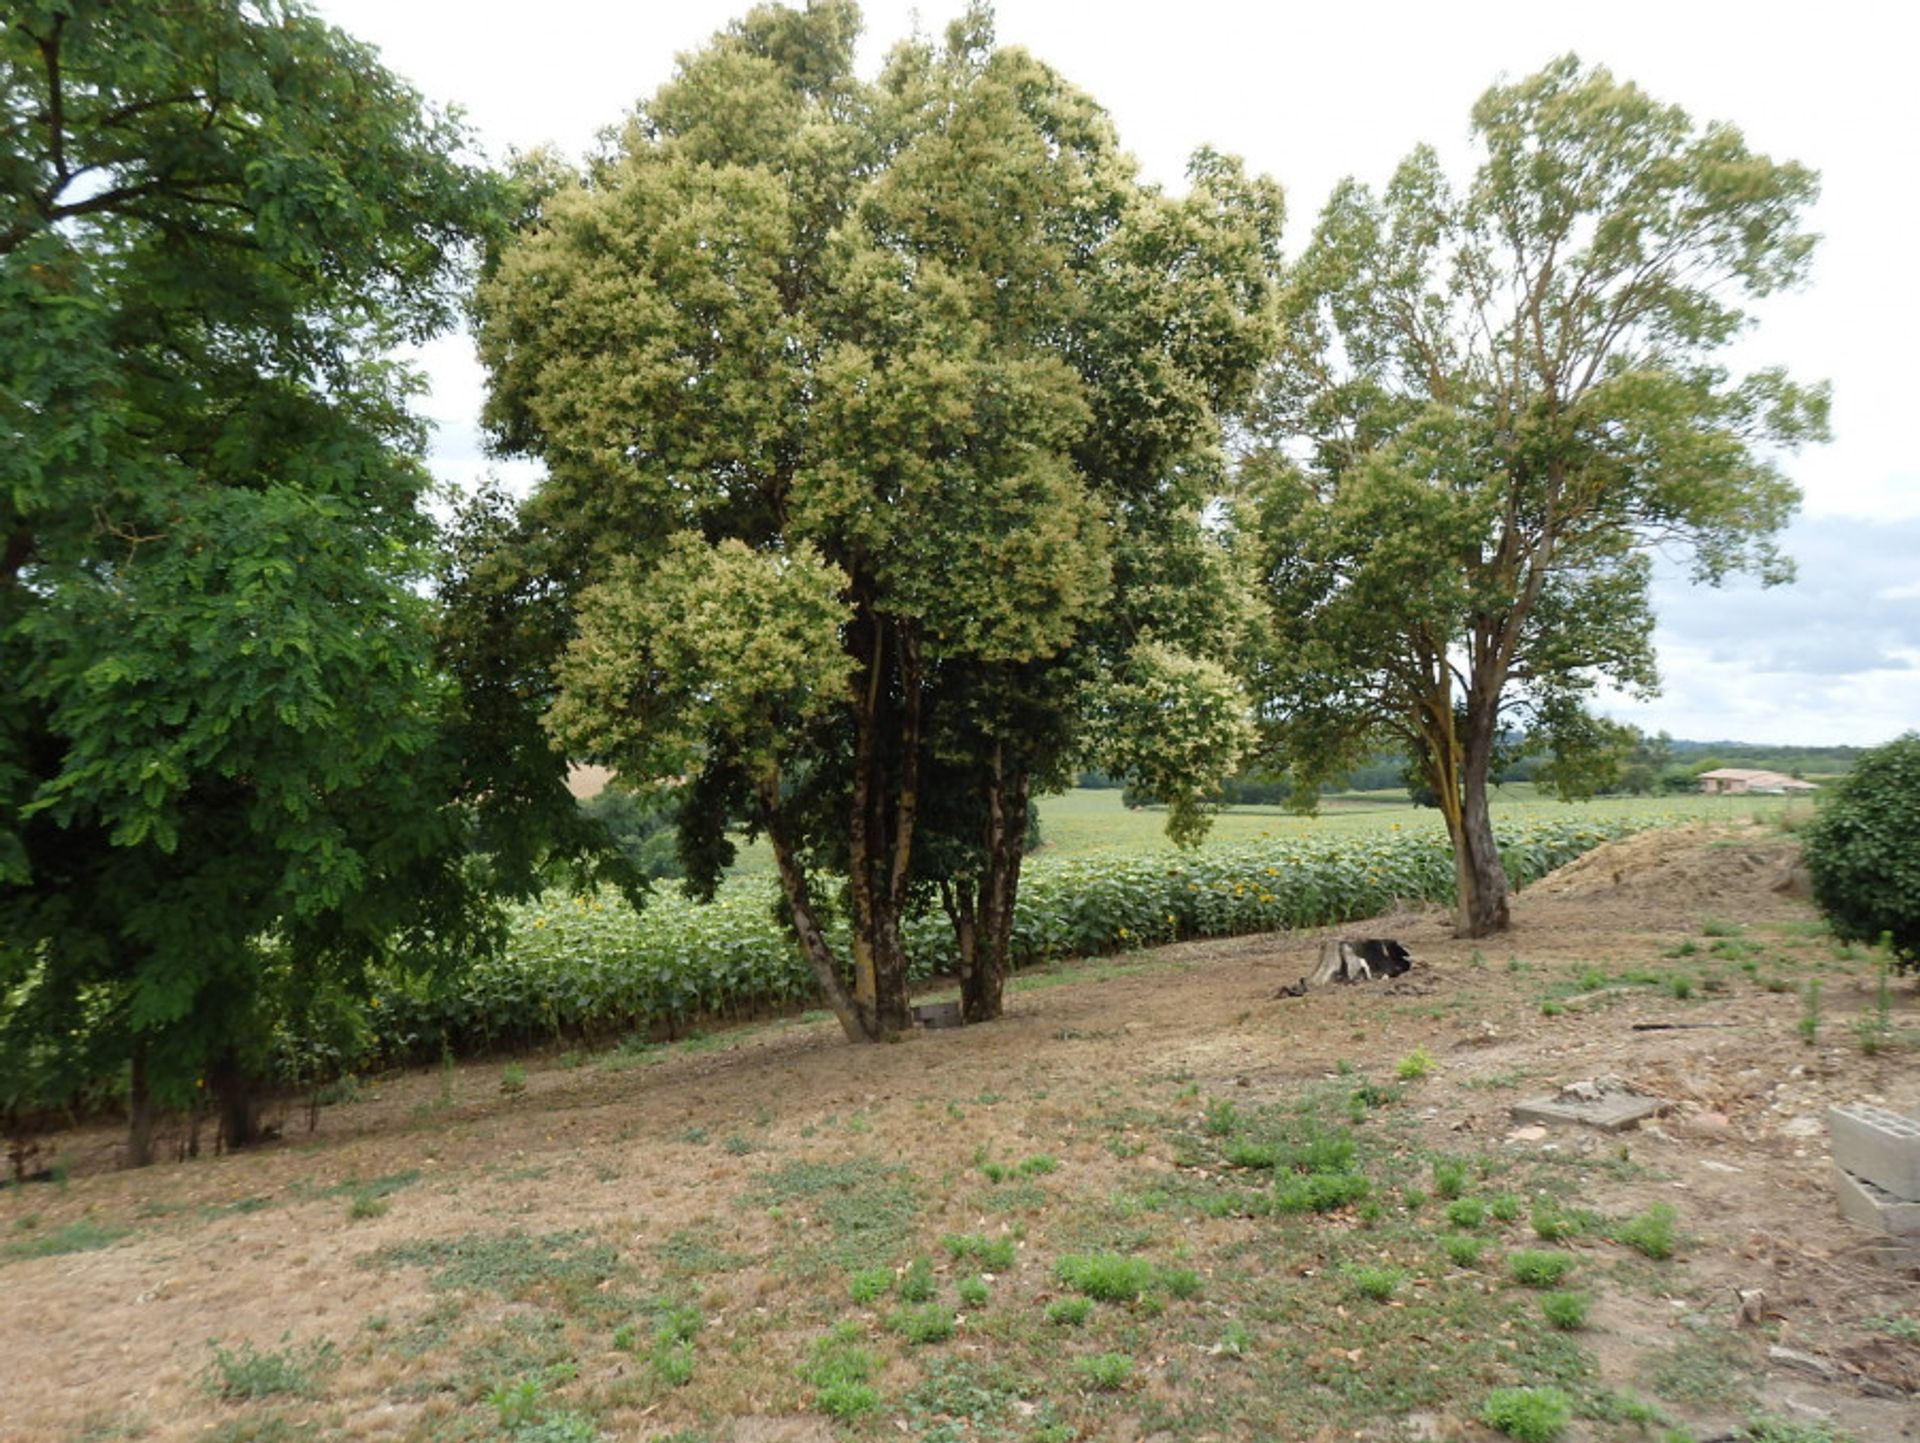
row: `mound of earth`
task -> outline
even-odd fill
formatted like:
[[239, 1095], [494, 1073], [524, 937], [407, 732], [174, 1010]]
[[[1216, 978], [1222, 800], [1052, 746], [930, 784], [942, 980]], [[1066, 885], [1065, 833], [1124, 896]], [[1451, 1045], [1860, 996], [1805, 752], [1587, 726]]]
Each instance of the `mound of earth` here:
[[1601, 846], [1558, 869], [1526, 890], [1530, 898], [1620, 899], [1655, 898], [1670, 908], [1737, 900], [1745, 907], [1765, 903], [1770, 891], [1798, 867], [1800, 850], [1797, 841], [1751, 821], [1654, 828]]

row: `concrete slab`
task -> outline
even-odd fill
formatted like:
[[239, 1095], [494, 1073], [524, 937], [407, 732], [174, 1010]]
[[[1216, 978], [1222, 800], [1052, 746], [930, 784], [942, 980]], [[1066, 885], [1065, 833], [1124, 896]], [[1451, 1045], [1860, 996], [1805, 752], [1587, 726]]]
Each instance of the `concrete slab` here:
[[1840, 1216], [1872, 1232], [1888, 1234], [1903, 1241], [1920, 1241], [1920, 1202], [1907, 1202], [1882, 1188], [1854, 1175], [1836, 1162], [1833, 1166], [1833, 1193], [1840, 1203]]
[[1662, 1099], [1626, 1091], [1606, 1091], [1590, 1097], [1561, 1095], [1527, 1099], [1513, 1105], [1510, 1117], [1518, 1124], [1578, 1124], [1609, 1132], [1622, 1131], [1636, 1126], [1641, 1121], [1662, 1111], [1667, 1105]]
[[1827, 1113], [1831, 1139], [1832, 1160], [1838, 1167], [1904, 1201], [1920, 1203], [1920, 1122], [1867, 1102], [1831, 1107]]

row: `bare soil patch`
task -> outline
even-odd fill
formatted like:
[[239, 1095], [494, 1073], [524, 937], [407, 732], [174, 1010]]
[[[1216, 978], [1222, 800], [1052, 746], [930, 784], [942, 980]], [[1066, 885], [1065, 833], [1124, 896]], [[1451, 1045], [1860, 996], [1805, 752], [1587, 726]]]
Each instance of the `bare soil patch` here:
[[[1374, 1352], [1385, 1314], [1308, 1292], [1401, 1224], [1350, 1209], [1326, 1218], [1322, 1252], [1278, 1250], [1275, 1219], [1177, 1202], [1221, 1181], [1192, 1151], [1213, 1125], [1363, 1081], [1400, 1097], [1359, 1123], [1418, 1161], [1376, 1196], [1420, 1219], [1446, 1204], [1402, 1197], [1432, 1157], [1470, 1158], [1487, 1194], [1567, 1179], [1569, 1203], [1618, 1219], [1670, 1203], [1681, 1242], [1665, 1264], [1593, 1237], [1578, 1246], [1595, 1301], [1578, 1387], [1646, 1399], [1702, 1440], [1760, 1410], [1844, 1429], [1866, 1443], [1920, 1436], [1920, 1269], [1890, 1264], [1837, 1216], [1826, 1179], [1825, 1106], [1861, 1098], [1920, 1116], [1913, 984], [1896, 984], [1876, 1051], [1859, 1041], [1878, 1004], [1869, 960], [1832, 944], [1804, 903], [1773, 889], [1793, 861], [1793, 843], [1759, 827], [1691, 827], [1647, 833], [1594, 852], [1519, 896], [1513, 932], [1489, 943], [1455, 940], [1438, 911], [1408, 912], [1350, 930], [1405, 942], [1418, 965], [1397, 983], [1274, 996], [1313, 966], [1319, 933], [1195, 943], [1079, 964], [1020, 984], [999, 1024], [924, 1033], [893, 1047], [848, 1048], [830, 1021], [776, 1023], [641, 1054], [523, 1059], [525, 1090], [502, 1091], [502, 1062], [375, 1080], [308, 1134], [295, 1107], [279, 1145], [242, 1155], [115, 1173], [107, 1130], [59, 1138], [71, 1180], [0, 1195], [0, 1439], [461, 1438], [530, 1437], [535, 1418], [581, 1418], [611, 1437], [822, 1440], [834, 1437], [1491, 1438], [1458, 1401], [1393, 1410], [1390, 1399], [1430, 1396], [1401, 1377], [1434, 1365], [1404, 1341]], [[1063, 1292], [1049, 1264], [1071, 1250], [1128, 1248], [1204, 1278], [1198, 1299], [1117, 1313], [1103, 1340], [1128, 1352], [1133, 1372], [1111, 1393], [1059, 1370], [1081, 1343], [1036, 1320]], [[927, 1254], [947, 1296], [972, 1269], [940, 1248], [953, 1235], [1017, 1238], [1018, 1262], [992, 1279], [993, 1300], [947, 1344], [906, 1347], [887, 1329], [887, 1308], [848, 1302], [849, 1271]], [[1507, 1112], [1518, 1097], [1605, 1073], [1669, 1101], [1666, 1115], [1632, 1133], [1516, 1132]], [[834, 1319], [862, 1328], [878, 1356], [881, 1411], [830, 1423], [804, 1370]], [[240, 1397], [209, 1344], [323, 1363], [292, 1390]], [[696, 1319], [691, 1382], [666, 1377], [673, 1308]], [[1404, 1308], [1463, 1285], [1429, 1263], [1405, 1263]], [[1648, 1437], [1632, 1419], [1583, 1416], [1572, 1438]], [[536, 1397], [518, 1422], [499, 1389], [531, 1379]], [[1823, 981], [1816, 1037], [1803, 1040], [1808, 982]], [[1300, 1359], [1297, 1400], [1263, 1363]], [[1398, 1084], [1395, 1063], [1423, 1054], [1431, 1075]], [[1390, 1400], [1356, 1426], [1358, 1387]], [[1495, 1245], [1539, 1247], [1520, 1222]], [[54, 1238], [105, 1245], [29, 1255]]]

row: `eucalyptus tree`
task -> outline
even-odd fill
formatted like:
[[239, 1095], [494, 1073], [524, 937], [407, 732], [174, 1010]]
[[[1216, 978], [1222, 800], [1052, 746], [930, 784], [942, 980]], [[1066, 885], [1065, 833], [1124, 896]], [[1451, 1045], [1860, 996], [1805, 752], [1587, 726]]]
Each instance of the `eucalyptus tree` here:
[[1598, 682], [1646, 693], [1657, 687], [1649, 596], [1652, 552], [1690, 553], [1696, 581], [1748, 570], [1770, 584], [1792, 574], [1775, 543], [1799, 496], [1780, 466], [1782, 451], [1825, 436], [1827, 395], [1770, 368], [1733, 380], [1716, 354], [1749, 328], [1748, 303], [1802, 280], [1815, 244], [1802, 223], [1818, 187], [1810, 170], [1754, 153], [1730, 124], [1695, 125], [1683, 111], [1568, 56], [1529, 78], [1489, 89], [1472, 111], [1479, 166], [1457, 189], [1430, 148], [1415, 150], [1380, 194], [1350, 180], [1338, 186], [1283, 292], [1284, 352], [1270, 373], [1246, 463], [1239, 526], [1261, 569], [1271, 626], [1256, 663], [1269, 749], [1310, 782], [1383, 742], [1403, 743], [1444, 813], [1457, 858], [1460, 931], [1478, 937], [1508, 925], [1508, 886], [1488, 816], [1488, 779], [1503, 745], [1546, 745], [1563, 788], [1577, 791], [1614, 737], [1584, 706]]
[[[1247, 612], [1223, 550], [1202, 523], [1219, 476], [1218, 417], [1245, 397], [1270, 345], [1269, 280], [1277, 260], [1278, 192], [1222, 156], [1199, 154], [1184, 198], [1142, 184], [1098, 106], [1024, 51], [995, 48], [985, 11], [968, 11], [943, 40], [900, 44], [871, 84], [852, 73], [858, 11], [843, 0], [756, 9], [689, 57], [582, 176], [555, 182], [551, 163], [530, 168], [537, 202], [513, 242], [494, 258], [476, 304], [498, 446], [543, 460], [548, 476], [522, 510], [515, 552], [523, 575], [568, 598], [569, 620], [557, 629], [552, 735], [575, 756], [612, 764], [627, 785], [676, 797], [689, 875], [711, 888], [730, 853], [724, 829], [738, 817], [769, 839], [797, 938], [850, 1038], [884, 1038], [907, 1023], [902, 916], [938, 893], [961, 938], [971, 1017], [997, 1014], [1030, 795], [1094, 751], [1154, 780], [1186, 832], [1200, 828], [1207, 784], [1232, 766], [1246, 737], [1245, 702], [1225, 667]], [[851, 957], [830, 942], [832, 908], [844, 900]]]
[[457, 797], [465, 765], [453, 740], [454, 705], [418, 585], [433, 555], [411, 375], [384, 358], [392, 344], [428, 337], [458, 316], [465, 252], [495, 209], [495, 183], [460, 158], [463, 133], [377, 64], [373, 53], [293, 3], [177, 0], [165, 5], [25, 0], [0, 19], [0, 713], [0, 1066], [9, 1105], [69, 1091], [131, 1062], [133, 1161], [147, 1160], [153, 1103], [192, 1099], [200, 1082], [223, 1094], [228, 1141], [245, 1142], [254, 1124], [250, 1093], [276, 1020], [352, 1010], [375, 960], [451, 956], [486, 928]]

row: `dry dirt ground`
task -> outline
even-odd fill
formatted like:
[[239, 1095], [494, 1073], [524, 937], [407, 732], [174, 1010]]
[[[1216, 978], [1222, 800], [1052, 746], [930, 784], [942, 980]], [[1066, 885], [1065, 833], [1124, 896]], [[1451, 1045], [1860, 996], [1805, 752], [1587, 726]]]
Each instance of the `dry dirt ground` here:
[[[1405, 941], [1419, 965], [1400, 982], [1275, 997], [1310, 966], [1320, 938], [1294, 934], [1197, 943], [1075, 965], [1020, 985], [1002, 1022], [856, 1049], [827, 1021], [785, 1021], [650, 1051], [521, 1059], [523, 1088], [505, 1060], [372, 1080], [308, 1129], [294, 1104], [281, 1143], [241, 1155], [114, 1172], [109, 1130], [58, 1138], [67, 1180], [0, 1192], [0, 1438], [8, 1439], [544, 1438], [821, 1439], [844, 1437], [1491, 1439], [1466, 1392], [1417, 1382], [1439, 1334], [1394, 1335], [1368, 1320], [1434, 1296], [1504, 1298], [1499, 1272], [1443, 1276], [1428, 1261], [1391, 1305], [1301, 1291], [1374, 1237], [1409, 1238], [1443, 1203], [1403, 1196], [1430, 1158], [1470, 1158], [1488, 1193], [1566, 1178], [1570, 1201], [1617, 1219], [1669, 1202], [1679, 1217], [1678, 1256], [1653, 1264], [1599, 1234], [1574, 1242], [1597, 1305], [1578, 1341], [1590, 1401], [1568, 1439], [1729, 1437], [1756, 1413], [1869, 1443], [1920, 1436], [1920, 1267], [1885, 1258], [1837, 1216], [1828, 1180], [1824, 1107], [1865, 1098], [1920, 1117], [1920, 1003], [1906, 981], [1878, 1014], [1870, 959], [1832, 943], [1805, 902], [1778, 890], [1793, 843], [1756, 827], [1648, 832], [1586, 857], [1518, 897], [1513, 932], [1489, 944], [1455, 941], [1438, 912], [1406, 913], [1348, 930]], [[1326, 1248], [1294, 1266], [1268, 1217], [1185, 1213], [1165, 1200], [1210, 1178], [1193, 1150], [1210, 1127], [1368, 1079], [1383, 1088], [1422, 1049], [1434, 1066], [1359, 1130], [1398, 1128], [1390, 1218], [1360, 1208], [1314, 1219]], [[1112, 1315], [1135, 1372], [1117, 1389], [1061, 1385], [1067, 1333], [1028, 1323], [1059, 1290], [1047, 1260], [1098, 1244], [1189, 1262], [1206, 1280], [1199, 1298]], [[949, 1293], [958, 1275], [937, 1241], [958, 1233], [1018, 1240], [978, 1331], [911, 1350], [847, 1298], [847, 1267], [928, 1253]], [[1628, 1134], [1515, 1128], [1515, 1100], [1608, 1073], [1672, 1104], [1665, 1116]], [[881, 1411], [836, 1424], [822, 1415], [805, 1368], [834, 1317], [876, 1349]], [[698, 1320], [691, 1343], [651, 1342], [677, 1315]], [[1815, 1039], [1806, 1041], [1806, 982], [1824, 977]], [[1523, 1218], [1495, 1244], [1536, 1247]], [[675, 1347], [696, 1362], [690, 1383], [672, 1376]]]

